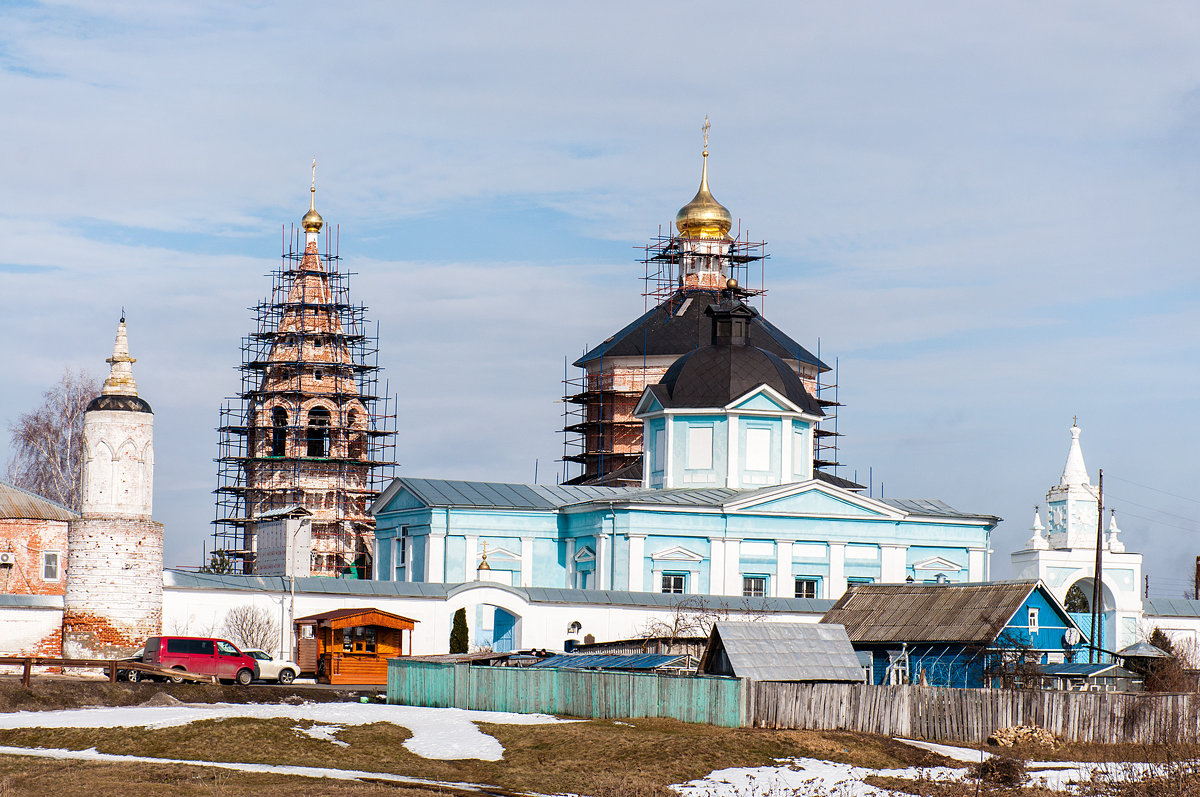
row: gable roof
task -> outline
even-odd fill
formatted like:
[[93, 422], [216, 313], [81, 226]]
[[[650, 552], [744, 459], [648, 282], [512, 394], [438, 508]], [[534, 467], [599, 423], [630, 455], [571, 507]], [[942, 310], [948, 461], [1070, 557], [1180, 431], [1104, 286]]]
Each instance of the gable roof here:
[[1034, 580], [959, 584], [871, 584], [853, 585], [826, 614], [821, 622], [843, 624], [852, 642], [877, 643], [950, 642], [991, 644], [1040, 583]]
[[[574, 366], [579, 367], [604, 357], [643, 356], [680, 356], [710, 342], [711, 323], [705, 314], [706, 307], [721, 300], [719, 292], [697, 289], [680, 289], [662, 303], [646, 312], [575, 361]], [[760, 315], [750, 323], [750, 333], [753, 344], [779, 357], [815, 365], [821, 373], [830, 370], [827, 365]]]
[[858, 682], [862, 680], [862, 670], [847, 634], [841, 626], [831, 624], [757, 622], [722, 622], [714, 625], [699, 668], [702, 673], [708, 671], [720, 651], [724, 651], [736, 677], [760, 681], [839, 681]]
[[307, 624], [328, 625], [334, 628], [338, 628], [351, 625], [374, 625], [392, 628], [410, 628], [418, 621], [371, 607], [359, 607], [334, 610], [294, 619], [294, 624]]
[[62, 505], [29, 491], [0, 480], [0, 518], [9, 519], [24, 519], [69, 521], [80, 517], [75, 512]]

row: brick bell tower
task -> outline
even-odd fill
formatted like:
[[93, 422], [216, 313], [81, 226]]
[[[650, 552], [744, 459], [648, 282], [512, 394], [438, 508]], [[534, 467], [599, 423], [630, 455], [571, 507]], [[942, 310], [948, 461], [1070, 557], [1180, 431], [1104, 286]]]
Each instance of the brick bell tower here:
[[[237, 406], [227, 405], [222, 412], [214, 549], [232, 571], [258, 574], [370, 578], [375, 522], [367, 511], [391, 466], [384, 454], [391, 448], [394, 432], [380, 428], [392, 416], [376, 411], [388, 403], [376, 395], [376, 338], [367, 332], [364, 307], [350, 303], [347, 274], [339, 270], [339, 255], [330, 249], [329, 232], [315, 206], [315, 160], [310, 206], [283, 257], [283, 266], [275, 272], [271, 299], [259, 304], [257, 330], [243, 341], [242, 388]], [[311, 535], [280, 541], [273, 530], [281, 517], [299, 508], [311, 512]], [[281, 558], [275, 549], [282, 544], [309, 548]], [[308, 561], [291, 573], [279, 562]], [[323, 228], [326, 232], [324, 249], [320, 246]]]
[[163, 525], [152, 520], [154, 452], [153, 447], [154, 416], [149, 403], [139, 396], [127, 340], [126, 320], [122, 315], [118, 328], [108, 375], [100, 395], [91, 401], [84, 414], [84, 447], [82, 516], [68, 524], [63, 630], [63, 655], [73, 658], [104, 658], [131, 653], [149, 636], [161, 633], [163, 556]]

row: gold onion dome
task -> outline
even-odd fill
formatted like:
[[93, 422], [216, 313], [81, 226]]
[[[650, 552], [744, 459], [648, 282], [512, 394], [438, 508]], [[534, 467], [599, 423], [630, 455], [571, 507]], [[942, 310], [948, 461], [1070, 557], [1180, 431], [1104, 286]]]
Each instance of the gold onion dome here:
[[714, 198], [708, 186], [707, 173], [707, 139], [708, 121], [706, 117], [704, 129], [705, 135], [701, 184], [694, 198], [680, 209], [676, 215], [675, 224], [680, 235], [689, 238], [729, 238], [728, 234], [732, 227], [732, 214]]
[[319, 233], [324, 224], [322, 216], [315, 209], [315, 179], [316, 159], [314, 158], [312, 166], [313, 171], [312, 180], [312, 184], [310, 190], [310, 210], [302, 217], [302, 224], [306, 232]]

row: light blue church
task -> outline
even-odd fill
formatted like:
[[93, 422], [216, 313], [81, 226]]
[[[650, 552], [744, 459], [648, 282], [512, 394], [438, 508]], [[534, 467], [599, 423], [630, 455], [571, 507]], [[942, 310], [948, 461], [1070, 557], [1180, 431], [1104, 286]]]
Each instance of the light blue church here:
[[937, 500], [874, 499], [846, 487], [847, 482], [813, 471], [814, 426], [823, 413], [793, 370], [780, 358], [751, 344], [749, 331], [755, 312], [731, 291], [706, 311], [712, 318], [712, 342], [681, 357], [657, 384], [645, 389], [635, 414], [643, 423], [645, 445], [642, 487], [558, 486], [400, 478], [393, 481], [371, 508], [376, 520], [376, 579], [437, 584], [488, 581], [511, 586], [771, 598], [837, 598], [854, 582], [975, 582], [989, 580], [989, 540], [999, 517], [960, 512]]

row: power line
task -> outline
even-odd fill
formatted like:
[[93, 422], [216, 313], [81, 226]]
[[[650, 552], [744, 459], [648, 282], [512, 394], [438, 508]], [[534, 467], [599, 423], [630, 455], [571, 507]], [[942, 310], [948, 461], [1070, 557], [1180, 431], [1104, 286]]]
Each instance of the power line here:
[[1187, 527], [1176, 524], [1169, 523], [1156, 519], [1150, 518], [1126, 511], [1122, 511], [1121, 514], [1124, 517], [1132, 517], [1144, 520], [1161, 526], [1165, 526], [1185, 531], [1189, 531], [1193, 532], [1197, 530], [1196, 526]]
[[1184, 516], [1158, 509], [1154, 507], [1114, 496], [1112, 497], [1117, 508], [1126, 503], [1143, 508], [1186, 521], [1195, 521], [1195, 516]]
[[1200, 499], [1193, 498], [1169, 492], [1164, 490], [1114, 476], [1110, 476], [1109, 479], [1114, 479], [1145, 489], [1160, 493], [1179, 499], [1195, 503], [1200, 504]]

